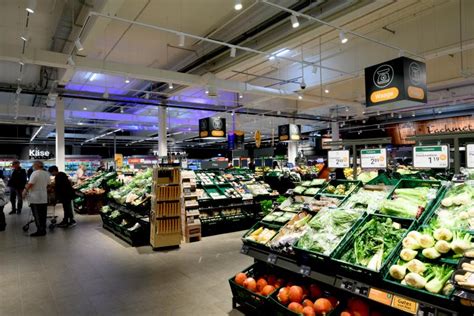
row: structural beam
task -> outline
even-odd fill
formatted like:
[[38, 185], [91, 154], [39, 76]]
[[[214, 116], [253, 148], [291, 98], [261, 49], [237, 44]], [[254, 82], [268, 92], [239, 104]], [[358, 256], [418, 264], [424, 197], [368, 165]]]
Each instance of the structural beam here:
[[158, 155], [159, 157], [163, 157], [167, 156], [167, 130], [166, 126], [167, 126], [166, 122], [167, 124], [166, 108], [164, 107], [159, 107], [158, 112], [159, 127], [158, 142]]
[[55, 151], [56, 165], [60, 171], [65, 171], [65, 139], [64, 135], [65, 131], [64, 114], [64, 103], [62, 98], [58, 98], [56, 101], [56, 114], [55, 112], [56, 120], [56, 142]]

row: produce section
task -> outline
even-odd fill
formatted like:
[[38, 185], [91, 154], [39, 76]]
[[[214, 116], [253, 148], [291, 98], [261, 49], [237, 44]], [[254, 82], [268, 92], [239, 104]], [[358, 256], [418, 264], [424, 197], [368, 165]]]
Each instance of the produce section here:
[[[464, 299], [464, 304], [471, 304], [466, 299], [473, 288], [471, 279], [474, 272], [474, 261], [463, 257], [474, 249], [471, 234], [465, 230], [469, 221], [468, 211], [473, 199], [471, 183], [456, 184], [434, 181], [401, 179], [393, 186], [383, 184], [362, 186], [357, 184], [339, 199], [341, 203], [314, 209], [310, 207], [315, 200], [338, 196], [328, 192], [326, 187], [314, 197], [305, 197], [295, 191], [243, 236], [241, 253], [253, 257], [257, 264], [267, 264], [266, 276], [276, 271], [283, 271], [294, 279], [302, 278], [307, 282], [320, 282], [331, 291], [342, 290], [343, 294], [352, 293], [389, 306], [387, 315], [405, 314], [463, 315], [460, 311], [467, 311], [459, 299]], [[262, 309], [270, 315], [318, 315], [317, 311], [312, 311], [301, 301], [291, 302], [286, 299], [289, 288], [284, 287], [270, 295], [270, 302]], [[333, 312], [326, 315], [353, 315], [355, 311], [346, 303], [337, 305]], [[400, 208], [411, 208], [410, 213], [401, 211], [385, 214], [388, 201]], [[234, 296], [234, 306], [247, 305], [239, 298]], [[452, 216], [462, 212], [464, 221]], [[443, 225], [442, 216], [452, 219]], [[334, 187], [334, 194], [339, 184], [336, 180]], [[305, 284], [292, 283], [304, 288]], [[451, 217], [442, 212], [450, 212]]]
[[105, 201], [105, 195], [108, 190], [121, 186], [120, 182], [116, 180], [118, 175], [114, 172], [101, 172], [89, 178], [82, 182], [75, 185], [74, 186], [76, 196], [73, 201], [75, 210], [77, 213], [84, 214], [98, 214]]

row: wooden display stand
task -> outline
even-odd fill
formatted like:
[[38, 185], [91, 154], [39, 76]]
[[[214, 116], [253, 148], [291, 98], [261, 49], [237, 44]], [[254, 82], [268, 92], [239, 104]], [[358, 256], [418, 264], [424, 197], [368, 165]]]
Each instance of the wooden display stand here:
[[182, 194], [180, 173], [180, 169], [175, 167], [154, 167], [153, 174], [152, 203], [150, 215], [150, 243], [153, 249], [159, 248], [180, 246], [182, 237], [181, 217], [182, 201]]
[[182, 171], [182, 181], [184, 201], [184, 208], [182, 214], [184, 236], [187, 243], [191, 242], [192, 240], [199, 241], [201, 240], [201, 224], [199, 218], [199, 207], [198, 198], [196, 192], [196, 174], [192, 171]]

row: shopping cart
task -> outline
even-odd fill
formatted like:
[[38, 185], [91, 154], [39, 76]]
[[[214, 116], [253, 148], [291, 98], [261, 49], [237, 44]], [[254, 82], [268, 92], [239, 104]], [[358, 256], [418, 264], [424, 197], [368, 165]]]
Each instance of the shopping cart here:
[[[57, 216], [55, 211], [56, 205], [56, 200], [54, 191], [54, 187], [50, 186], [48, 188], [48, 200], [47, 215], [47, 219], [51, 223], [47, 226], [50, 230], [54, 230], [56, 228], [57, 224]], [[26, 232], [28, 231], [31, 224], [36, 222], [35, 221], [33, 213], [33, 212], [30, 207], [29, 217], [28, 221], [23, 227], [23, 231]]]

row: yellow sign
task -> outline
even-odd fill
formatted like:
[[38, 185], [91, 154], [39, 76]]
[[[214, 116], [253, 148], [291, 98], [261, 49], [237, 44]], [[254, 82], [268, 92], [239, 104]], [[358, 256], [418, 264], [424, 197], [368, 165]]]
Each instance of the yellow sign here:
[[399, 92], [398, 88], [394, 87], [391, 88], [389, 88], [373, 92], [370, 97], [371, 102], [373, 103], [377, 103], [395, 99], [399, 96]]
[[115, 167], [118, 168], [122, 168], [123, 166], [123, 154], [115, 154], [114, 161], [115, 159]]
[[416, 99], [423, 100], [425, 96], [424, 90], [421, 88], [417, 87], [409, 86], [407, 90], [409, 98], [410, 97]]
[[392, 302], [393, 295], [389, 293], [373, 288], [370, 288], [368, 297], [373, 300], [386, 305], [390, 306]]
[[405, 298], [394, 295], [393, 298], [392, 304], [391, 306], [393, 307], [409, 313], [412, 314], [417, 314], [418, 307], [418, 303], [414, 302], [416, 301], [409, 300]]
[[255, 139], [256, 147], [259, 148], [260, 148], [261, 144], [261, 133], [258, 129], [255, 133]]

